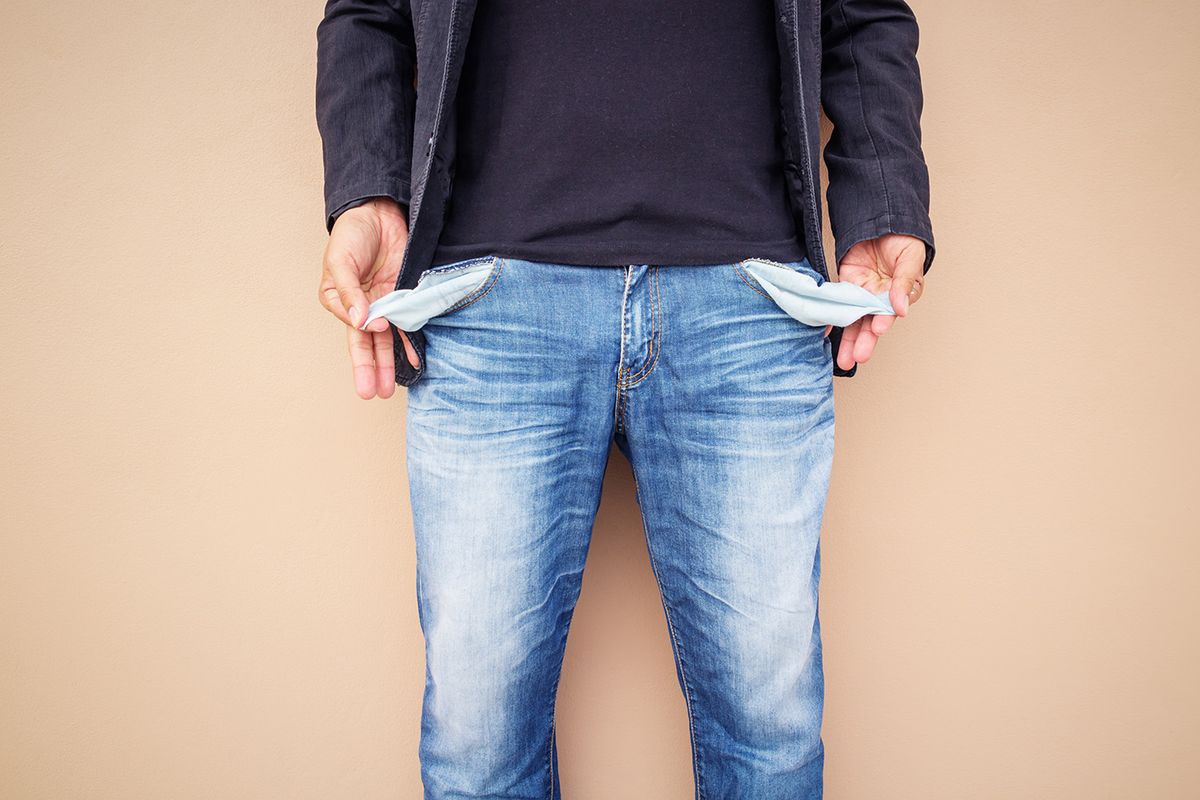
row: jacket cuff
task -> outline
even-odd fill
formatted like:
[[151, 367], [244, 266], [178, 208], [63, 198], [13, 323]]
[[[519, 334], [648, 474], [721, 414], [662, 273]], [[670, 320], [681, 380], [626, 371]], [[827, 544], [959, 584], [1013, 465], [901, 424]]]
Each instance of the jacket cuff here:
[[409, 181], [400, 180], [386, 180], [374, 183], [366, 183], [330, 193], [326, 196], [325, 209], [325, 223], [328, 234], [330, 233], [338, 217], [347, 210], [362, 204], [375, 197], [389, 197], [401, 206], [407, 220], [411, 197]]

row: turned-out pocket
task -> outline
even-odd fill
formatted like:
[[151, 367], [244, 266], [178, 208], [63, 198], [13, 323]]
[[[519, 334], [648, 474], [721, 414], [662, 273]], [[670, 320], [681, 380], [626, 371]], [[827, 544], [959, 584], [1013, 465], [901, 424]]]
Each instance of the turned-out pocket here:
[[748, 288], [774, 301], [785, 313], [806, 325], [844, 327], [869, 314], [895, 314], [886, 290], [876, 294], [853, 283], [827, 280], [805, 261], [785, 264], [764, 259], [748, 259], [733, 265]]
[[503, 260], [495, 256], [485, 256], [430, 268], [422, 274], [413, 288], [396, 290], [379, 298], [370, 304], [366, 320], [360, 327], [364, 328], [375, 319], [385, 317], [398, 329], [411, 332], [420, 329], [431, 319], [453, 313], [482, 299], [495, 284], [503, 267]]

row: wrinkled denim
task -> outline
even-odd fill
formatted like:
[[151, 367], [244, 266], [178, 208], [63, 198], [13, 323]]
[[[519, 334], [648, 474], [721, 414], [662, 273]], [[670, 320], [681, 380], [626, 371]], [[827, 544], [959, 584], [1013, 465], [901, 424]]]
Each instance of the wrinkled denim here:
[[833, 353], [821, 324], [833, 314], [858, 314], [860, 293], [820, 289], [825, 279], [806, 261], [781, 264], [754, 261], [702, 266], [576, 266], [491, 257], [436, 268], [411, 292], [377, 300], [371, 312], [408, 325], [421, 324], [427, 340], [425, 377], [408, 388], [406, 454], [416, 550], [416, 587], [426, 666], [419, 749], [425, 800], [561, 798], [555, 731], [555, 703], [569, 624], [580, 592], [588, 548], [612, 443], [631, 463], [654, 577], [661, 593], [679, 683], [688, 711], [697, 797], [713, 799], [812, 800], [822, 797], [824, 684], [818, 614], [819, 540], [834, 450]]

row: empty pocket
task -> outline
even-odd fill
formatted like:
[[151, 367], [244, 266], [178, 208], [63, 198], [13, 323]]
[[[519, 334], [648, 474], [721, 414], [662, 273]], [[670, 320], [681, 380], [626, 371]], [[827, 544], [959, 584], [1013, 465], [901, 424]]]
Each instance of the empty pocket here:
[[430, 269], [423, 273], [413, 288], [396, 290], [379, 298], [370, 304], [367, 317], [360, 328], [364, 328], [375, 319], [385, 317], [398, 329], [411, 332], [420, 329], [432, 318], [455, 310], [469, 304], [486, 293], [495, 280], [500, 269], [500, 259], [490, 256]]
[[876, 294], [856, 284], [840, 281], [819, 281], [807, 272], [763, 260], [751, 259], [737, 265], [789, 316], [807, 325], [844, 327], [869, 314], [895, 315], [886, 290]]

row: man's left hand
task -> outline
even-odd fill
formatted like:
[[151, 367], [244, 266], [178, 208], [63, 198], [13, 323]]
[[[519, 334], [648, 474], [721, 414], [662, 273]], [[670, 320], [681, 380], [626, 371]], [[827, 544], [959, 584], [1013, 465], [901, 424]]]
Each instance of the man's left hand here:
[[838, 367], [849, 370], [857, 363], [864, 363], [871, 357], [879, 337], [889, 329], [897, 316], [907, 316], [909, 307], [921, 297], [924, 285], [925, 242], [917, 238], [900, 234], [887, 234], [878, 238], [858, 243], [849, 250], [838, 265], [838, 279], [857, 284], [876, 294], [886, 289], [896, 315], [868, 315], [845, 327], [836, 359]]

